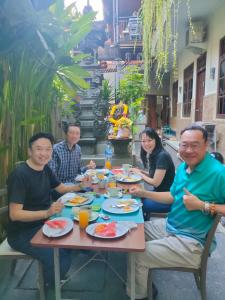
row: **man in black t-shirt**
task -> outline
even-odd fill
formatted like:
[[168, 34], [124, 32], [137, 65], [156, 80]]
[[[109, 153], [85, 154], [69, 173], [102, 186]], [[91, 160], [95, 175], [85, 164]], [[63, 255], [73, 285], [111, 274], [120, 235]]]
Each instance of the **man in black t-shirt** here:
[[[82, 189], [82, 184], [67, 186], [61, 183], [52, 172], [47, 165], [52, 155], [53, 135], [46, 133], [38, 133], [30, 138], [28, 151], [29, 157], [27, 161], [19, 165], [10, 175], [7, 182], [8, 188], [9, 212], [9, 222], [7, 238], [10, 246], [16, 250], [27, 254], [41, 261], [44, 268], [44, 280], [47, 285], [54, 285], [54, 273], [53, 250], [49, 248], [38, 248], [31, 246], [30, 241], [35, 234], [42, 226], [47, 219], [55, 214], [60, 213], [63, 208], [63, 204], [59, 202], [51, 202], [51, 188], [62, 194], [69, 192], [78, 191]], [[64, 277], [70, 266], [71, 261], [70, 254], [70, 250], [66, 249], [60, 249], [60, 257], [61, 277]], [[82, 183], [89, 187], [90, 182], [89, 181]]]

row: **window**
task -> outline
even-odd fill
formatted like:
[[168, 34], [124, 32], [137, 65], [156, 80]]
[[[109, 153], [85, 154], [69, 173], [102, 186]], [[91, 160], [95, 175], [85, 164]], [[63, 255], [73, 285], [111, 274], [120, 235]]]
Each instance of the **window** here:
[[218, 95], [217, 114], [218, 117], [225, 118], [225, 36], [220, 42], [220, 48], [219, 67], [219, 82]]
[[183, 99], [183, 116], [186, 117], [190, 117], [191, 111], [191, 104], [193, 88], [193, 72], [194, 64], [192, 64], [184, 70], [184, 80]]
[[177, 110], [178, 94], [178, 81], [177, 81], [173, 83], [172, 99], [172, 117], [176, 117], [177, 115]]

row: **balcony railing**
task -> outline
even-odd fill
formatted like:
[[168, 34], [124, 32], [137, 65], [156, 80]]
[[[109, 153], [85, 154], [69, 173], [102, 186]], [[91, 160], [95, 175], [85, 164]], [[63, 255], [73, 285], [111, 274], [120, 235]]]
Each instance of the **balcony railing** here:
[[120, 44], [125, 43], [129, 43], [133, 44], [135, 41], [140, 42], [142, 41], [142, 26], [141, 19], [138, 17], [130, 16], [128, 17], [119, 17], [118, 25], [119, 29], [119, 42]]

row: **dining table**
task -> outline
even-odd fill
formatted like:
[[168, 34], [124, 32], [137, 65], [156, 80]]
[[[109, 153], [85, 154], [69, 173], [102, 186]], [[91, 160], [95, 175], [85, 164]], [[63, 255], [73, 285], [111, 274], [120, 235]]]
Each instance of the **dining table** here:
[[[120, 222], [126, 221], [135, 223], [135, 228], [130, 230], [124, 235], [118, 238], [97, 238], [88, 234], [85, 229], [80, 229], [78, 222], [74, 221], [72, 230], [67, 234], [60, 237], [49, 237], [45, 235], [41, 228], [34, 236], [31, 241], [32, 246], [39, 247], [53, 248], [54, 258], [55, 291], [55, 300], [62, 300], [61, 295], [60, 274], [59, 249], [62, 248], [98, 251], [105, 251], [110, 252], [114, 251], [119, 252], [124, 252], [128, 253], [130, 257], [129, 261], [130, 265], [130, 299], [135, 300], [135, 252], [143, 252], [145, 249], [144, 224], [141, 204], [138, 209], [131, 213], [119, 214], [105, 212], [102, 208], [98, 215], [107, 214], [109, 218], [108, 222]], [[92, 205], [95, 206], [97, 205], [101, 207], [105, 200], [109, 199], [108, 195], [106, 196], [107, 189], [100, 189], [97, 184], [93, 185], [93, 189], [96, 193], [93, 199]], [[61, 216], [74, 219], [73, 218], [72, 208], [64, 206]], [[129, 187], [137, 184], [129, 184], [124, 183], [118, 184], [124, 191], [128, 191]], [[99, 218], [95, 222], [107, 222]], [[127, 199], [132, 196], [125, 194], [123, 197]], [[140, 199], [136, 200], [140, 202]]]

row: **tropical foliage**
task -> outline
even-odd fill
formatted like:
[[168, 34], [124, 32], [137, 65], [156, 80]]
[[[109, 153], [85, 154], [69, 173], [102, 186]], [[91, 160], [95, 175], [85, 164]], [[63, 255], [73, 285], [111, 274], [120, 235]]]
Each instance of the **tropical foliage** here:
[[[145, 64], [144, 65], [144, 75], [145, 83], [149, 86], [150, 77], [156, 77], [157, 82], [161, 83], [164, 74], [172, 67], [173, 71], [176, 71], [176, 67], [177, 51], [176, 53], [178, 36], [177, 29], [178, 15], [180, 4], [182, 0], [142, 0], [142, 3], [140, 12], [143, 23], [143, 52]], [[186, 3], [189, 22], [190, 29], [193, 31], [190, 12], [190, 0], [186, 0], [185, 3]], [[172, 66], [170, 65], [172, 61]]]
[[123, 73], [123, 77], [120, 81], [119, 84], [119, 96], [120, 100], [129, 105], [129, 118], [133, 121], [131, 122], [135, 122], [139, 115], [142, 111], [143, 101], [145, 98], [146, 91], [146, 87], [143, 82], [144, 82], [143, 76], [144, 78], [144, 76], [141, 72], [140, 67], [136, 66], [129, 66], [124, 69]]
[[0, 142], [0, 168], [1, 176], [0, 185], [5, 185], [5, 179], [17, 161], [25, 160], [27, 154], [26, 151], [29, 137], [33, 134], [34, 131], [45, 130], [51, 131], [51, 115], [53, 108], [59, 100], [68, 97], [75, 98], [77, 89], [89, 87], [84, 79], [88, 73], [80, 67], [78, 63], [85, 55], [80, 54], [72, 58], [70, 54], [71, 49], [78, 45], [79, 43], [91, 29], [92, 24], [95, 14], [91, 13], [83, 16], [79, 16], [72, 5], [65, 10], [63, 0], [55, 0], [53, 5], [47, 10], [36, 11], [32, 5], [31, 1], [25, 0], [21, 0], [19, 6], [16, 0], [5, 0], [1, 2], [0, 17], [0, 133], [1, 137]]

